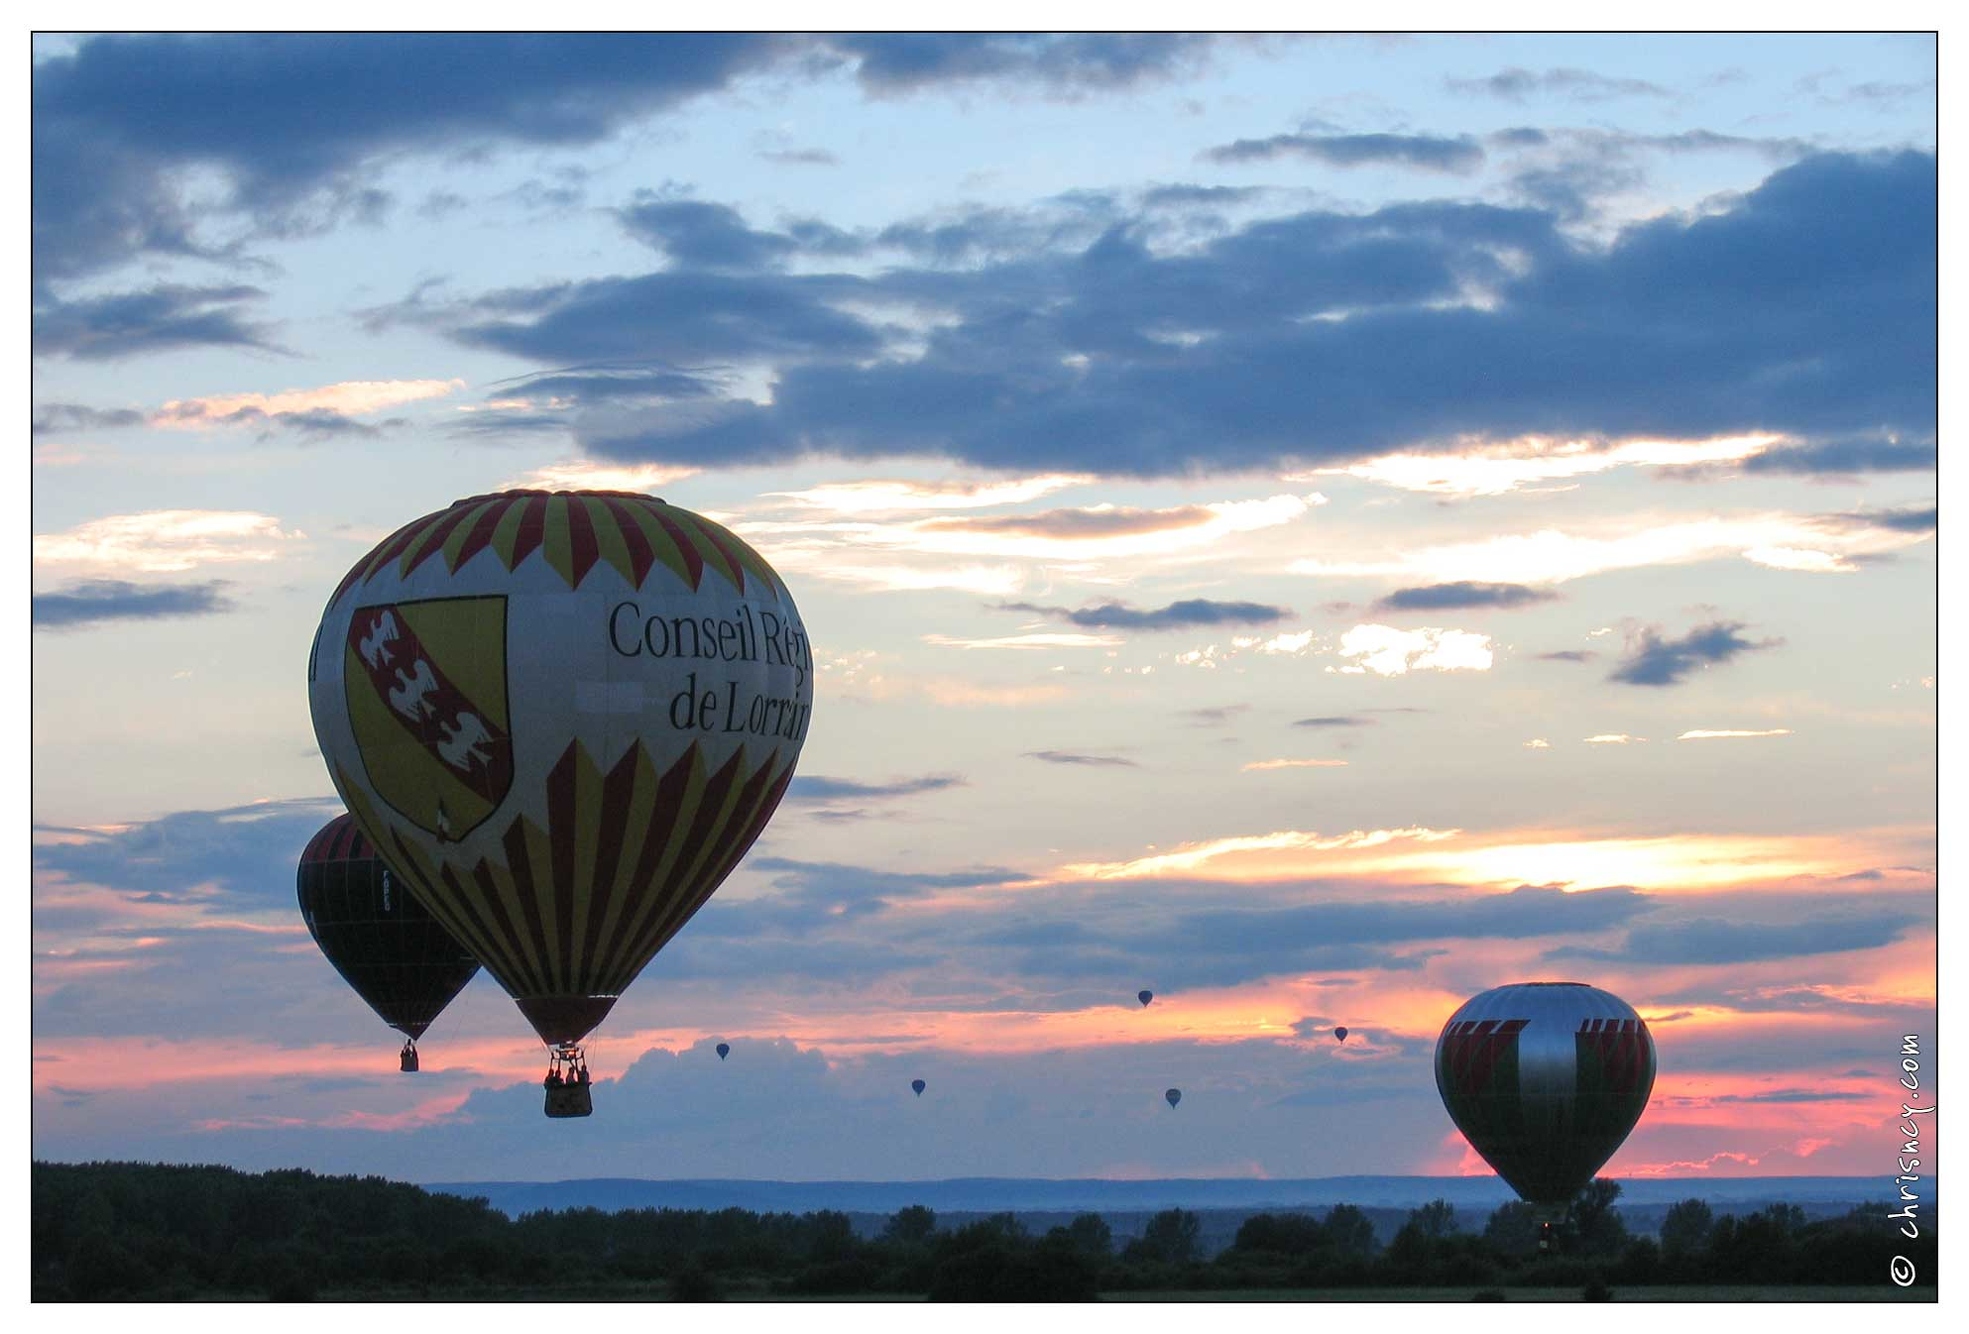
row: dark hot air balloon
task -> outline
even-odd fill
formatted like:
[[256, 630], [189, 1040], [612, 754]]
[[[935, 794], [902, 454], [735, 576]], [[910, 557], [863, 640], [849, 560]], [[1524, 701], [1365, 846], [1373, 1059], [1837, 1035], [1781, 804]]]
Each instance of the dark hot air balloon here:
[[1145, 989], [1137, 993], [1137, 999], [1144, 1008], [1149, 1005], [1153, 998], [1153, 992], [1149, 990]]
[[1165, 1091], [1165, 1098], [1168, 1104], [1172, 1109], [1177, 1106], [1181, 1099], [1182, 1095], [1181, 1091], [1175, 1088], [1171, 1088]]
[[1618, 1149], [1647, 1106], [1656, 1072], [1655, 1050], [1647, 1025], [1625, 1001], [1585, 984], [1541, 982], [1504, 986], [1480, 994], [1459, 1008], [1443, 1028], [1434, 1056], [1437, 1086], [1452, 1120], [1471, 1145], [1524, 1200], [1548, 1215], [1559, 1213]]
[[350, 813], [424, 903], [509, 993], [550, 1050], [549, 1115], [585, 1115], [591, 1109], [582, 1042], [635, 977], [724, 881], [764, 828], [786, 789], [808, 730], [813, 691], [809, 642], [786, 585], [758, 554], [716, 522], [633, 492], [510, 492], [468, 498], [405, 526], [356, 563], [328, 601], [309, 661], [310, 707], [322, 755]]
[[926, 1082], [922, 1079], [918, 1078], [911, 1081], [911, 1087], [916, 1096], [920, 1097], [926, 1088]]
[[478, 960], [400, 883], [347, 813], [334, 818], [308, 842], [296, 871], [299, 908], [310, 935], [345, 982], [389, 1025], [406, 1035], [399, 1066], [405, 1073], [418, 1070], [417, 1040], [478, 970]]
[[725, 1060], [728, 1056], [731, 1049], [728, 1043], [722, 1042], [717, 1044], [715, 1049], [718, 1056], [721, 1061]]
[[1333, 1030], [1336, 1040], [1344, 1044], [1350, 1030], [1344, 1026], [1340, 1026]]

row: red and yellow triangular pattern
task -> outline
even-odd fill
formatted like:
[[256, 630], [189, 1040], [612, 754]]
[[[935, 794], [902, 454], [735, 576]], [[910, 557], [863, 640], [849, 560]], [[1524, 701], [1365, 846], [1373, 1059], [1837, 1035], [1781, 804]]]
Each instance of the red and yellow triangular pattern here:
[[536, 554], [575, 589], [598, 564], [612, 567], [637, 589], [655, 566], [664, 565], [696, 592], [707, 570], [719, 574], [741, 594], [751, 592], [780, 601], [789, 599], [784, 584], [761, 556], [722, 526], [651, 496], [630, 492], [556, 492], [517, 490], [461, 499], [447, 509], [416, 520], [395, 533], [349, 572], [330, 602], [393, 567], [401, 579], [436, 558], [452, 573], [482, 551], [491, 550], [509, 572]]
[[762, 831], [783, 795], [794, 768], [777, 748], [766, 750], [755, 767], [743, 748], [713, 771], [694, 741], [670, 767], [659, 771], [640, 741], [604, 772], [578, 741], [571, 742], [546, 777], [546, 826], [518, 814], [499, 836], [503, 861], [483, 857], [471, 864], [430, 860], [366, 803], [346, 773], [336, 776], [355, 818], [438, 919], [460, 939], [518, 1002], [548, 1043], [579, 1041], [632, 980], [716, 890]]

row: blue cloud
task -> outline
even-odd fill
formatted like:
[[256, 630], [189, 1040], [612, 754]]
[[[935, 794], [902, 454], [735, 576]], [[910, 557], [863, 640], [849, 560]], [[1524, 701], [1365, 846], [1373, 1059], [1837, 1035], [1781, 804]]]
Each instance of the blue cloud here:
[[162, 283], [147, 290], [70, 301], [38, 299], [33, 314], [32, 344], [37, 353], [66, 355], [81, 360], [112, 360], [148, 353], [214, 346], [280, 351], [266, 326], [241, 314], [246, 303], [264, 298], [262, 289], [240, 285], [195, 287]]
[[[34, 1030], [40, 1038], [148, 1036], [177, 1040], [204, 1035], [287, 1042], [339, 1040], [359, 1032], [378, 1036], [379, 1056], [393, 1049], [395, 1040], [309, 944], [296, 907], [296, 867], [304, 844], [340, 807], [333, 798], [265, 802], [217, 811], [186, 811], [109, 830], [38, 826], [32, 859], [36, 882], [31, 912], [38, 976], [40, 959], [93, 968], [46, 978], [34, 1001]], [[108, 889], [115, 897], [70, 888], [63, 881]]]
[[[808, 78], [851, 67], [867, 95], [890, 96], [948, 84], [1024, 84], [1061, 97], [1126, 87], [1179, 74], [1196, 66], [1212, 39], [1169, 35], [859, 34], [804, 36], [757, 33], [458, 33], [96, 35], [33, 68], [33, 254], [37, 284], [75, 279], [149, 253], [235, 259], [239, 253], [200, 244], [200, 223], [245, 215], [266, 236], [376, 215], [390, 202], [360, 176], [391, 154], [474, 152], [503, 146], [580, 147], [750, 75], [772, 71]], [[218, 202], [190, 203], [178, 175], [193, 166], [213, 169], [229, 195]]]
[[1026, 752], [1028, 757], [1039, 759], [1051, 764], [1096, 767], [1140, 767], [1136, 761], [1119, 756], [1093, 755], [1055, 750]]
[[335, 798], [310, 798], [263, 802], [219, 810], [178, 812], [111, 831], [35, 826], [68, 836], [64, 842], [35, 845], [32, 856], [34, 869], [162, 900], [208, 900], [213, 888], [242, 906], [291, 905], [296, 889], [296, 864], [306, 841], [341, 809]]
[[1464, 173], [1476, 170], [1486, 160], [1482, 147], [1469, 136], [1449, 138], [1439, 136], [1380, 134], [1282, 134], [1263, 139], [1245, 139], [1207, 150], [1205, 157], [1215, 163], [1235, 163], [1297, 156], [1335, 166], [1395, 165], [1442, 172]]
[[700, 398], [715, 392], [719, 383], [716, 378], [660, 363], [629, 361], [570, 366], [495, 382], [493, 386], [499, 397], [532, 397], [569, 398], [586, 404], [624, 400], [656, 402], [683, 399]]
[[763, 858], [753, 866], [773, 874], [774, 893], [731, 899], [715, 896], [651, 967], [654, 973], [679, 980], [769, 974], [869, 984], [886, 977], [934, 992], [934, 1008], [1021, 1008], [1072, 1008], [1087, 990], [1131, 996], [1151, 977], [1157, 989], [1232, 985], [1289, 973], [1377, 970], [1409, 972], [1423, 967], [1442, 941], [1591, 935], [1623, 926], [1655, 906], [1653, 897], [1623, 886], [1573, 893], [1527, 886], [1509, 893], [1323, 902], [1318, 881], [1294, 887], [1304, 903], [1222, 906], [1221, 886], [1163, 880], [1150, 910], [1137, 887], [1100, 882], [1049, 886], [1044, 894], [986, 894], [927, 913], [898, 907], [958, 890], [1016, 885], [1022, 876], [1001, 868], [921, 874]]
[[944, 790], [964, 785], [964, 780], [958, 776], [943, 774], [879, 784], [819, 776], [797, 776], [788, 785], [785, 799], [791, 801], [822, 801], [846, 798], [859, 799], [884, 799]]
[[829, 46], [857, 60], [856, 76], [864, 88], [878, 95], [920, 90], [930, 85], [977, 81], [1030, 83], [1064, 96], [1167, 80], [1195, 69], [1212, 44], [1212, 38], [1200, 35], [1095, 33], [1061, 34], [968, 33], [920, 33], [841, 34], [826, 39]]
[[1179, 914], [1164, 929], [1171, 944], [1180, 938], [1200, 952], [1244, 953], [1332, 945], [1382, 944], [1443, 939], [1516, 938], [1599, 931], [1621, 924], [1651, 905], [1650, 896], [1627, 887], [1614, 887], [1576, 892], [1522, 885], [1510, 892], [1434, 901], [1390, 899], [1372, 902], [1328, 902], [1284, 908], [1220, 909]]
[[1671, 923], [1642, 925], [1630, 928], [1620, 949], [1602, 949], [1572, 946], [1546, 951], [1547, 960], [1580, 959], [1659, 965], [1723, 965], [1869, 949], [1892, 943], [1922, 919], [1903, 912], [1831, 914], [1793, 922], [1735, 922], [1704, 918]]
[[[1724, 211], [1632, 225], [1607, 249], [1578, 249], [1560, 233], [1558, 212], [1449, 203], [1397, 204], [1363, 215], [1312, 212], [1248, 224], [1197, 249], [1155, 253], [1125, 220], [1074, 252], [1032, 247], [957, 271], [896, 266], [876, 276], [670, 273], [505, 294], [449, 316], [461, 341], [556, 362], [634, 355], [767, 360], [780, 369], [770, 405], [739, 400], [576, 426], [589, 452], [608, 459], [757, 465], [816, 453], [865, 458], [928, 452], [988, 468], [1073, 467], [1110, 474], [1156, 476], [1330, 462], [1476, 434], [1709, 434], [1772, 428], [1815, 440], [1884, 427], [1924, 436], [1935, 430], [1935, 167], [1932, 155], [1821, 155], [1780, 170]], [[932, 304], [949, 315], [919, 357], [876, 359], [890, 333], [841, 311], [846, 299]], [[1491, 294], [1483, 309], [1463, 301], [1472, 286]]]
[[1867, 510], [1848, 512], [1837, 517], [1855, 524], [1906, 533], [1930, 533], [1936, 530], [1938, 514], [1936, 505], [1880, 510]]
[[789, 50], [788, 40], [762, 34], [344, 34], [102, 35], [34, 68], [34, 254], [38, 275], [74, 277], [148, 251], [193, 252], [194, 215], [178, 194], [171, 174], [190, 165], [220, 168], [231, 187], [230, 206], [276, 228], [312, 193], [347, 185], [353, 171], [388, 151], [460, 149], [504, 143], [570, 146], [596, 142], [629, 121], [719, 87]]
[[1089, 608], [1073, 609], [1019, 602], [999, 604], [1001, 609], [1023, 611], [1050, 616], [1084, 628], [1141, 630], [1154, 631], [1206, 625], [1266, 625], [1285, 619], [1293, 613], [1287, 608], [1249, 602], [1187, 599], [1156, 609], [1136, 609], [1114, 602]]
[[1535, 95], [1553, 95], [1580, 102], [1598, 102], [1626, 96], [1667, 97], [1670, 91], [1650, 81], [1604, 75], [1592, 71], [1566, 67], [1535, 71], [1513, 66], [1484, 78], [1472, 79], [1449, 77], [1444, 84], [1452, 91], [1468, 94], [1481, 94], [1516, 103]]
[[135, 409], [98, 409], [86, 405], [67, 403], [47, 403], [36, 408], [31, 429], [33, 435], [50, 434], [81, 430], [118, 429], [143, 425], [146, 420], [145, 414]]
[[1809, 986], [1753, 987], [1730, 986], [1726, 977], [1719, 985], [1691, 986], [1655, 998], [1657, 1004], [1697, 1005], [1723, 1008], [1748, 1013], [1816, 1014], [1827, 1013], [1877, 1020], [1907, 1012], [1908, 1004], [1900, 1000], [1858, 998]]
[[1939, 459], [1934, 441], [1912, 442], [1883, 438], [1851, 437], [1820, 440], [1762, 451], [1744, 460], [1740, 466], [1745, 472], [1810, 475], [1838, 475], [1868, 472], [1934, 471]]
[[1194, 726], [1205, 727], [1217, 727], [1226, 725], [1239, 715], [1249, 711], [1251, 706], [1247, 704], [1203, 707], [1184, 711], [1184, 716], [1188, 717]]
[[1713, 663], [1724, 663], [1743, 653], [1777, 646], [1781, 640], [1751, 641], [1737, 633], [1744, 628], [1742, 623], [1714, 622], [1694, 628], [1679, 639], [1663, 639], [1658, 628], [1644, 629], [1637, 643], [1609, 675], [1608, 680], [1643, 686], [1666, 686], [1680, 683], [1690, 674]]
[[236, 605], [223, 594], [227, 581], [142, 586], [119, 580], [82, 581], [57, 592], [35, 594], [32, 598], [32, 624], [38, 628], [70, 629], [112, 621], [147, 620], [217, 614], [233, 610]]
[[761, 159], [780, 165], [839, 166], [839, 158], [828, 150], [817, 148], [805, 149], [761, 150], [757, 154]]
[[749, 857], [745, 864], [756, 871], [776, 872], [774, 883], [783, 890], [803, 895], [856, 894], [878, 894], [891, 897], [925, 893], [936, 890], [976, 888], [1025, 882], [1025, 874], [1005, 867], [983, 867], [958, 871], [901, 873], [842, 863], [824, 863], [774, 856]]
[[[883, 346], [878, 329], [832, 303], [867, 290], [866, 280], [837, 276], [769, 276], [682, 270], [625, 279], [600, 279], [505, 294], [483, 319], [470, 320], [453, 332], [465, 344], [555, 363], [654, 357], [689, 367], [754, 357], [801, 359], [875, 353]], [[708, 421], [739, 416], [742, 405], [732, 402]], [[693, 439], [716, 434], [716, 425], [697, 425]]]
[[290, 431], [306, 439], [318, 440], [340, 437], [376, 438], [382, 435], [385, 429], [404, 425], [407, 419], [399, 417], [385, 419], [378, 423], [365, 422], [335, 409], [319, 408], [269, 413], [255, 406], [242, 407], [221, 415], [207, 416], [201, 405], [196, 403], [175, 412], [159, 413], [161, 417], [191, 422], [209, 422], [222, 425], [260, 425], [259, 439], [270, 439], [276, 429]]
[[[1436, 1100], [1401, 1096], [1429, 1079], [1429, 1046], [1344, 1061], [1310, 1059], [1303, 1043], [1290, 1040], [1147, 1041], [1024, 1052], [946, 1050], [914, 1034], [870, 1034], [892, 1049], [868, 1049], [846, 1040], [801, 1045], [764, 1026], [724, 1030], [731, 1058], [718, 1061], [711, 1036], [680, 1050], [611, 1047], [593, 1052], [596, 1115], [581, 1124], [581, 1173], [591, 1177], [651, 1177], [651, 1145], [709, 1184], [696, 1204], [785, 1207], [785, 1190], [753, 1196], [742, 1181], [802, 1180], [935, 1182], [977, 1177], [1068, 1178], [1111, 1176], [1115, 1164], [1152, 1162], [1172, 1178], [1220, 1175], [1227, 1141], [1274, 1179], [1349, 1172], [1348, 1147], [1307, 1126], [1344, 1125], [1372, 1105], [1378, 1132], [1391, 1143], [1433, 1143], [1446, 1129]], [[35, 1156], [74, 1161], [102, 1158], [208, 1162], [215, 1153], [243, 1168], [308, 1166], [318, 1171], [376, 1173], [422, 1182], [555, 1181], [568, 1177], [568, 1141], [543, 1133], [539, 1082], [445, 1070], [442, 1044], [435, 1045], [417, 1093], [470, 1095], [436, 1124], [392, 1133], [346, 1127], [351, 1106], [383, 1113], [410, 1106], [409, 1081], [379, 1070], [366, 1097], [356, 1089], [308, 1094], [299, 1081], [282, 1081], [276, 1099], [252, 1109], [267, 1116], [267, 1129], [187, 1130], [184, 1109], [115, 1090], [97, 1098], [115, 1103], [115, 1143], [93, 1122], [52, 1115], [37, 1101]], [[877, 1187], [862, 1192], [870, 1207], [889, 1211], [918, 1195]], [[227, 1100], [270, 1090], [258, 1079], [205, 1086]], [[1181, 1116], [1170, 1113], [1161, 1092], [1174, 1084], [1185, 1090]], [[920, 1100], [908, 1088], [914, 1077], [928, 1081]], [[555, 1200], [547, 1187], [525, 1207]]]
[[1555, 600], [1559, 595], [1552, 590], [1511, 583], [1487, 583], [1464, 581], [1400, 589], [1380, 599], [1376, 607], [1388, 611], [1427, 611], [1478, 608], [1508, 609]]
[[745, 270], [776, 267], [800, 247], [790, 236], [754, 230], [745, 225], [737, 211], [725, 205], [683, 199], [667, 200], [644, 196], [618, 214], [630, 234], [666, 254], [679, 267]]

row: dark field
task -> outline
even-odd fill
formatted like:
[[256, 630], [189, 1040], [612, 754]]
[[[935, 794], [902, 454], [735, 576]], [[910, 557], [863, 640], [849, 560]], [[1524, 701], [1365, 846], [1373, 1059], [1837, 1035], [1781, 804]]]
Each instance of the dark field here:
[[[1627, 1303], [1812, 1302], [1816, 1303], [1895, 1302], [1935, 1303], [1938, 1290], [1933, 1286], [1900, 1289], [1885, 1281], [1874, 1287], [1707, 1285], [1638, 1287], [1613, 1290], [1608, 1300]], [[1309, 1289], [1274, 1291], [1152, 1292], [1103, 1295], [1102, 1301], [1214, 1302], [1277, 1301], [1304, 1302], [1470, 1302], [1483, 1288], [1422, 1288], [1418, 1289]], [[1505, 1302], [1582, 1302], [1582, 1290], [1566, 1288], [1514, 1288], [1504, 1291]]]
[[[1884, 1281], [1874, 1286], [1699, 1285], [1639, 1287], [1614, 1290], [1607, 1300], [1625, 1303], [1935, 1303], [1938, 1290], [1931, 1284], [1902, 1289]], [[1094, 1300], [1105, 1302], [1194, 1303], [1251, 1302], [1331, 1303], [1472, 1302], [1483, 1288], [1359, 1288], [1355, 1289], [1203, 1290], [1166, 1290], [1100, 1293]], [[319, 1302], [629, 1302], [674, 1302], [667, 1284], [620, 1284], [598, 1290], [471, 1288], [453, 1290], [405, 1291], [384, 1295], [371, 1290], [322, 1291], [313, 1299]], [[923, 1294], [879, 1293], [805, 1296], [773, 1291], [768, 1284], [750, 1284], [725, 1290], [717, 1299], [730, 1302], [873, 1303], [918, 1303], [930, 1300]], [[1569, 1288], [1511, 1288], [1500, 1299], [1509, 1303], [1562, 1303], [1583, 1301], [1582, 1290]], [[216, 1301], [260, 1301], [264, 1297], [215, 1292], [197, 1299]]]

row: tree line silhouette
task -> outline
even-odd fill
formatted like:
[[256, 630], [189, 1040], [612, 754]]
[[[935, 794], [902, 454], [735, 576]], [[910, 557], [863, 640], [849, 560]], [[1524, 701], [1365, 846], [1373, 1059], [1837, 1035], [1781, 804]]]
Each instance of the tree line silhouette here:
[[1415, 1209], [1384, 1247], [1364, 1211], [1344, 1203], [1323, 1213], [1261, 1213], [1245, 1218], [1228, 1250], [1204, 1255], [1198, 1214], [1175, 1208], [1152, 1216], [1141, 1235], [1118, 1245], [1106, 1220], [1090, 1212], [1036, 1236], [1009, 1212], [946, 1228], [922, 1205], [899, 1209], [876, 1237], [859, 1237], [846, 1213], [564, 1208], [509, 1218], [486, 1203], [379, 1178], [127, 1163], [35, 1164], [32, 1169], [32, 1295], [35, 1301], [193, 1300], [259, 1296], [270, 1300], [633, 1296], [708, 1301], [737, 1292], [780, 1297], [911, 1294], [949, 1301], [1090, 1300], [1103, 1292], [1473, 1287], [1481, 1298], [1507, 1299], [1511, 1287], [1577, 1287], [1590, 1299], [1623, 1286], [1886, 1286], [1890, 1261], [1903, 1255], [1926, 1286], [1935, 1283], [1937, 1252], [1929, 1223], [1918, 1240], [1904, 1239], [1878, 1208], [1811, 1222], [1796, 1204], [1719, 1217], [1695, 1198], [1672, 1207], [1656, 1236], [1631, 1236], [1615, 1206], [1620, 1184], [1599, 1178], [1576, 1197], [1550, 1253], [1538, 1251], [1538, 1222], [1528, 1205], [1507, 1203], [1470, 1231], [1443, 1200]]

